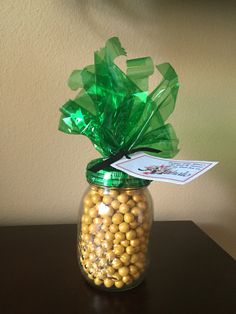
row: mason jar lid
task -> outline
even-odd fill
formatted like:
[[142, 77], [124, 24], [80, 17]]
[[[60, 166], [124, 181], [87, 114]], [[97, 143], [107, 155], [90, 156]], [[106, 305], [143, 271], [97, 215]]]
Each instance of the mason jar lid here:
[[89, 169], [97, 163], [104, 160], [102, 158], [98, 158], [93, 160], [88, 163], [86, 170], [86, 175], [87, 181], [91, 184], [108, 187], [125, 188], [131, 187], [130, 188], [147, 186], [152, 182], [149, 180], [147, 180], [139, 178], [134, 177], [127, 174], [110, 166], [96, 172], [94, 172], [90, 170]]

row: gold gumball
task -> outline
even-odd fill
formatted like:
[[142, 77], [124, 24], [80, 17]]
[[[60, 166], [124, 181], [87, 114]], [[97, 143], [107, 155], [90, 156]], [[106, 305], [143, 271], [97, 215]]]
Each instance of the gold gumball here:
[[126, 284], [130, 284], [132, 281], [132, 277], [129, 275], [122, 277], [122, 281]]
[[114, 200], [111, 202], [111, 206], [116, 210], [118, 210], [120, 206], [120, 202], [118, 200]]
[[126, 239], [128, 240], [132, 240], [136, 238], [136, 231], [135, 230], [131, 230], [127, 232], [126, 235]]
[[122, 254], [120, 258], [120, 259], [124, 264], [128, 264], [130, 262], [131, 256], [127, 253], [126, 252]]
[[123, 194], [120, 194], [117, 198], [120, 203], [127, 203], [127, 202], [129, 198], [129, 196], [125, 193], [121, 193]]
[[118, 268], [122, 267], [122, 261], [121, 263], [120, 259], [116, 258], [112, 261], [112, 265], [114, 269], [120, 269]]
[[108, 195], [104, 195], [102, 201], [104, 204], [109, 205], [110, 205], [112, 201], [112, 197]]
[[121, 241], [121, 245], [125, 247], [128, 247], [130, 245], [130, 241], [126, 239], [126, 240]]
[[124, 216], [124, 220], [126, 223], [130, 223], [134, 221], [135, 218], [133, 214], [131, 213], [126, 213]]
[[136, 195], [132, 195], [134, 196], [132, 197], [135, 202], [139, 202], [142, 201], [142, 198], [140, 194], [134, 194]]
[[120, 280], [121, 281], [115, 281], [115, 287], [118, 288], [122, 288], [124, 284], [124, 282]]
[[127, 202], [127, 205], [131, 208], [133, 208], [134, 207], [136, 203], [131, 199]]
[[106, 279], [105, 277], [104, 282], [105, 287], [109, 288], [113, 286], [113, 281], [111, 279], [107, 278]]
[[125, 214], [129, 211], [129, 206], [126, 204], [122, 203], [119, 207], [119, 211], [120, 213]]
[[137, 206], [141, 209], [145, 210], [147, 207], [147, 206], [146, 202], [143, 202], [141, 201], [137, 203]]
[[95, 277], [94, 282], [96, 286], [100, 286], [102, 284], [102, 280], [98, 279], [100, 278], [96, 278]]
[[114, 237], [114, 234], [112, 232], [108, 231], [107, 231], [105, 235], [105, 239], [109, 241], [113, 241]]
[[117, 190], [113, 189], [112, 188], [109, 192], [109, 195], [114, 198], [116, 198], [119, 194], [119, 192]]
[[107, 274], [111, 276], [115, 273], [115, 270], [112, 266], [108, 266], [106, 270]]
[[115, 233], [115, 239], [119, 240], [119, 242], [123, 240], [125, 240], [125, 234], [119, 231], [120, 232]]
[[130, 240], [130, 245], [134, 247], [136, 247], [140, 245], [140, 240], [137, 238], [135, 239]]
[[112, 233], [116, 233], [118, 230], [118, 225], [114, 224], [111, 224], [109, 228], [109, 229]]
[[107, 216], [104, 216], [103, 219], [103, 224], [106, 225], [111, 225], [111, 217]]
[[118, 271], [119, 275], [123, 277], [128, 275], [129, 273], [129, 268], [125, 266], [124, 266], [120, 268], [119, 269]]
[[123, 223], [119, 224], [119, 228], [120, 232], [126, 233], [127, 232], [128, 232], [130, 227], [129, 226], [126, 222], [121, 222]]
[[96, 208], [91, 208], [89, 211], [89, 216], [92, 218], [98, 217], [97, 216], [98, 213]]
[[133, 207], [131, 211], [131, 213], [135, 216], [140, 216], [142, 213], [141, 209], [138, 207]]
[[135, 248], [131, 246], [129, 246], [126, 248], [126, 252], [130, 255], [134, 254], [135, 252]]
[[118, 225], [123, 221], [124, 217], [122, 214], [118, 213], [117, 213], [113, 215], [112, 220], [113, 223]]
[[123, 254], [125, 250], [125, 248], [121, 245], [116, 245], [114, 248], [114, 253], [119, 256]]
[[116, 272], [112, 275], [112, 279], [117, 280], [118, 281], [122, 279], [122, 276], [118, 273], [120, 272]]
[[133, 265], [130, 265], [129, 267], [129, 271], [131, 275], [133, 275], [137, 273], [138, 271], [138, 270], [137, 266]]
[[116, 257], [114, 252], [111, 250], [106, 253], [106, 258], [110, 261], [111, 261]]
[[130, 257], [130, 261], [132, 264], [136, 263], [139, 259], [138, 253], [137, 255], [136, 253], [134, 254]]
[[136, 233], [138, 237], [142, 237], [144, 235], [144, 231], [142, 227], [138, 227], [136, 230]]
[[102, 198], [101, 197], [97, 192], [96, 194], [94, 194], [91, 198], [94, 204], [95, 204], [101, 201]]
[[100, 239], [101, 240], [103, 240], [105, 237], [105, 233], [103, 231], [99, 231], [98, 233], [97, 231], [96, 237]]

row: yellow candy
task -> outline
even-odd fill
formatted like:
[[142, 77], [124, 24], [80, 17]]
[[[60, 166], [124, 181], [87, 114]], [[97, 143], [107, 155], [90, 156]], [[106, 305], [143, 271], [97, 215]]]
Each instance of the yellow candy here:
[[131, 213], [135, 216], [140, 216], [142, 212], [140, 208], [138, 207], [133, 207], [131, 211]]
[[115, 281], [115, 287], [120, 288], [122, 288], [124, 284], [122, 281]]
[[111, 206], [116, 210], [119, 209], [120, 205], [120, 202], [118, 200], [114, 200], [111, 202]]
[[138, 237], [142, 237], [144, 235], [144, 231], [142, 227], [138, 227], [136, 230], [137, 235]]
[[119, 240], [120, 241], [126, 240], [125, 239], [125, 234], [121, 232], [117, 232], [116, 234], [115, 232], [115, 239]]
[[104, 194], [104, 189], [100, 188], [99, 190], [98, 188], [98, 192], [102, 197]]
[[98, 225], [102, 225], [103, 221], [103, 219], [99, 217], [97, 217], [93, 219], [93, 223]]
[[119, 224], [119, 230], [124, 233], [128, 232], [130, 227], [129, 226], [126, 222], [121, 222], [123, 223]]
[[143, 209], [143, 210], [147, 208], [147, 206], [146, 202], [138, 202], [137, 206], [141, 209]]
[[112, 232], [108, 231], [107, 231], [105, 235], [105, 239], [109, 241], [113, 241], [114, 237], [114, 234]]
[[115, 253], [111, 250], [106, 253], [106, 257], [107, 259], [112, 261], [115, 257]]
[[109, 205], [110, 205], [112, 201], [112, 197], [108, 195], [104, 195], [102, 201], [104, 204]]
[[120, 259], [116, 258], [112, 261], [112, 265], [114, 269], [120, 269], [118, 268], [122, 267], [122, 261], [121, 263]]
[[101, 242], [102, 240], [96, 237], [94, 239], [94, 243], [96, 246], [100, 246], [101, 244]]
[[128, 240], [132, 240], [136, 238], [136, 231], [135, 230], [131, 230], [127, 232], [126, 235], [126, 239]]
[[137, 237], [136, 239], [130, 240], [130, 245], [134, 247], [136, 247], [140, 245], [140, 241]]
[[117, 272], [115, 272], [112, 276], [112, 278], [118, 281], [122, 279], [121, 275]]
[[121, 245], [116, 245], [114, 248], [114, 253], [119, 256], [123, 254], [125, 250], [123, 246]]
[[124, 264], [128, 264], [130, 262], [131, 256], [127, 253], [126, 252], [122, 254], [120, 258], [120, 259]]
[[132, 281], [132, 277], [129, 275], [122, 277], [122, 281], [126, 284], [130, 284]]
[[125, 247], [128, 247], [130, 243], [129, 240], [123, 240], [122, 242], [121, 240], [121, 245]]
[[83, 234], [85, 234], [89, 232], [89, 229], [88, 225], [84, 224], [83, 224], [81, 229]]
[[123, 277], [128, 275], [129, 273], [129, 268], [125, 266], [124, 266], [120, 268], [119, 269], [118, 271], [119, 275]]
[[129, 271], [131, 275], [133, 275], [137, 273], [138, 271], [138, 270], [137, 266], [133, 265], [130, 265], [129, 267]]
[[101, 196], [100, 195], [96, 193], [97, 194], [94, 194], [91, 198], [94, 204], [95, 204], [101, 201]]
[[98, 213], [96, 208], [91, 208], [89, 211], [89, 216], [92, 218], [98, 217], [97, 216]]
[[119, 224], [123, 221], [124, 217], [122, 214], [118, 213], [117, 213], [113, 215], [112, 220], [113, 223], [118, 225]]
[[131, 199], [127, 202], [127, 204], [130, 208], [134, 207], [136, 203]]
[[89, 224], [88, 225], [92, 223], [92, 218], [88, 215], [84, 215], [82, 216], [82, 220], [85, 224]]
[[109, 229], [112, 233], [116, 233], [118, 230], [118, 225], [114, 224], [110, 225]]
[[105, 287], [109, 288], [113, 286], [113, 281], [111, 279], [107, 278], [106, 279], [105, 277], [104, 282]]
[[89, 259], [92, 263], [93, 262], [96, 260], [96, 254], [93, 252], [89, 254]]
[[92, 224], [87, 228], [89, 228], [89, 232], [92, 234], [96, 234], [97, 230], [97, 229], [96, 225]]
[[108, 241], [106, 240], [102, 242], [102, 247], [107, 251], [111, 249], [113, 245], [111, 241]]
[[126, 213], [124, 216], [124, 220], [126, 223], [130, 223], [134, 221], [134, 219], [135, 219], [133, 214], [129, 213]]
[[103, 240], [105, 237], [105, 233], [103, 231], [99, 231], [98, 233], [97, 231], [96, 237], [100, 239], [101, 240]]
[[129, 206], [126, 204], [121, 204], [119, 207], [119, 212], [123, 214], [127, 213], [129, 210]]
[[127, 202], [129, 198], [127, 194], [123, 193], [121, 194], [117, 197], [117, 198], [120, 203], [127, 203]]
[[116, 198], [119, 194], [119, 192], [117, 190], [113, 189], [111, 189], [109, 193], [110, 196], [114, 198]]
[[106, 270], [107, 274], [109, 275], [113, 275], [115, 273], [115, 269], [111, 266], [109, 266]]
[[111, 218], [108, 216], [104, 216], [103, 219], [103, 224], [106, 225], [110, 225], [111, 223]]
[[100, 259], [103, 255], [103, 253], [104, 253], [102, 248], [100, 247], [98, 247], [95, 252], [95, 253]]
[[127, 190], [126, 193], [127, 195], [131, 196], [135, 194], [136, 193], [135, 190]]
[[129, 246], [126, 248], [126, 252], [130, 255], [134, 254], [135, 252], [135, 248], [131, 246]]
[[139, 202], [142, 201], [142, 196], [138, 194], [134, 194], [136, 195], [132, 195], [134, 196], [132, 197], [135, 202]]
[[86, 205], [88, 207], [92, 207], [93, 206], [93, 202], [91, 198], [88, 196], [86, 196], [84, 200], [84, 205]]
[[131, 229], [136, 229], [139, 225], [140, 224], [136, 221], [132, 221], [134, 222], [129, 223]]

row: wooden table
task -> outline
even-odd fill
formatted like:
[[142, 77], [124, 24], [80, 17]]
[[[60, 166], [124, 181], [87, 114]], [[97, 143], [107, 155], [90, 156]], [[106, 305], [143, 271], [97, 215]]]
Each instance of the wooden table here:
[[155, 222], [152, 232], [151, 241], [151, 262], [145, 281], [138, 287], [127, 292], [111, 293], [97, 290], [87, 285], [81, 276], [77, 265], [76, 252], [76, 225], [68, 225], [4, 227], [0, 228], [0, 314], [29, 314], [33, 313], [48, 314], [72, 313], [85, 314], [95, 313], [102, 314], [134, 314], [150, 314], [192, 314], [196, 313], [203, 314], [236, 314], [236, 261], [231, 257], [192, 222], [188, 221], [176, 221], [174, 222]]

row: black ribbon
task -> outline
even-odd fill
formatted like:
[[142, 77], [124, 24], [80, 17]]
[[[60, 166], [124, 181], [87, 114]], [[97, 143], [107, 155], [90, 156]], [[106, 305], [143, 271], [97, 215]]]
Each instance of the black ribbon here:
[[112, 155], [106, 159], [96, 164], [89, 169], [91, 171], [96, 172], [109, 166], [113, 163], [119, 160], [125, 156], [127, 159], [131, 159], [131, 157], [129, 157], [129, 154], [132, 154], [136, 152], [143, 151], [157, 153], [161, 152], [162, 151], [157, 149], [146, 147], [139, 147], [139, 148], [128, 150], [130, 151], [125, 151], [121, 150], [116, 153], [117, 154]]

